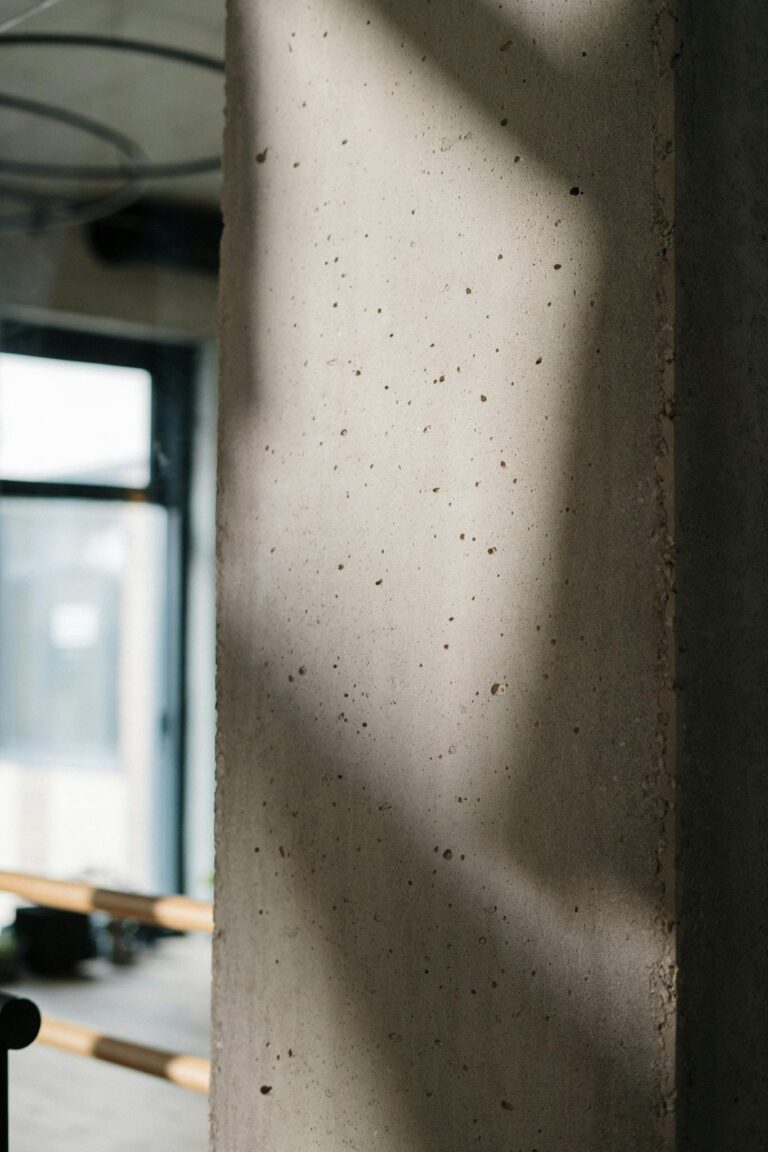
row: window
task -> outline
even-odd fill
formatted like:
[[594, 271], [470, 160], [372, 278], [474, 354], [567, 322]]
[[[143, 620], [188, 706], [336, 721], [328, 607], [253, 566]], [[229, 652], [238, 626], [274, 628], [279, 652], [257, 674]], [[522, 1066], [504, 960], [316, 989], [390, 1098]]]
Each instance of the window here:
[[15, 866], [42, 872], [90, 872], [127, 885], [175, 888], [182, 878], [184, 624], [189, 425], [195, 354], [191, 348], [7, 325], [0, 341], [0, 684], [0, 786], [16, 814], [15, 825], [36, 828], [20, 847]]
[[0, 352], [0, 475], [6, 479], [35, 480], [146, 488], [150, 478], [151, 410], [151, 378], [147, 370]]

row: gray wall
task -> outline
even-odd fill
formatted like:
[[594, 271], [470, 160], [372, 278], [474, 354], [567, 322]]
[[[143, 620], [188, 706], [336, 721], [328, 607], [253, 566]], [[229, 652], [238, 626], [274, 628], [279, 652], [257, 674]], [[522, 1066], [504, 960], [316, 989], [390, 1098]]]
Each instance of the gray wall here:
[[671, 1146], [669, 1110], [674, 1042], [670, 796], [671, 734], [669, 405], [670, 51], [662, 8], [608, 0], [592, 4], [387, 0], [264, 3], [230, 2], [219, 489], [217, 903], [213, 1127], [216, 1152], [370, 1149], [428, 1152], [479, 1148], [655, 1152]]
[[680, 1029], [678, 1102], [681, 1152], [739, 1152], [768, 1146], [768, 647], [768, 324], [764, 313], [768, 296], [768, 8], [758, 0], [722, 4], [707, 0], [686, 0], [680, 9], [678, 77], [678, 228], [677, 415], [679, 654], [681, 736], [679, 775], [680, 837]]

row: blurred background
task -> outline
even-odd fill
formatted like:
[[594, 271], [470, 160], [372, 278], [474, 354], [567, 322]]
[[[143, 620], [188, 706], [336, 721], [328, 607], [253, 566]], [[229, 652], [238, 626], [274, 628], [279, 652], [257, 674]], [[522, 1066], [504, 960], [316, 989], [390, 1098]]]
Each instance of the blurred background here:
[[[223, 84], [224, 4], [206, 0], [0, 0], [0, 792], [0, 869], [87, 881], [104, 887], [211, 898], [213, 865], [214, 693], [214, 522], [216, 435], [216, 317]], [[208, 939], [153, 933], [105, 916], [89, 918], [82, 957], [57, 952], [55, 924], [42, 963], [34, 961], [17, 898], [0, 893], [0, 984], [33, 991], [40, 1008], [171, 1048], [208, 1053]], [[15, 1152], [206, 1147], [205, 1101], [159, 1081], [35, 1047], [11, 1061]], [[84, 1091], [95, 1101], [88, 1116], [73, 1101]], [[108, 1133], [120, 1108], [132, 1123]], [[39, 1102], [44, 1081], [49, 1098], [44, 1117]]]

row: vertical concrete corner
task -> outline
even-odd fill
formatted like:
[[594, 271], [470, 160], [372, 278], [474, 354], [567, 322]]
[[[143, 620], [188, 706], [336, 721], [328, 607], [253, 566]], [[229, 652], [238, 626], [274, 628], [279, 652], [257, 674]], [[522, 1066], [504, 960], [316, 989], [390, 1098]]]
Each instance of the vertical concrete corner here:
[[218, 569], [218, 775], [213, 1146], [217, 1152], [443, 1151], [476, 1148], [655, 1152], [670, 1148], [674, 1047], [672, 756], [671, 336], [672, 100], [667, 6], [602, 0], [592, 4], [385, 0], [264, 3], [230, 0], [222, 331]]

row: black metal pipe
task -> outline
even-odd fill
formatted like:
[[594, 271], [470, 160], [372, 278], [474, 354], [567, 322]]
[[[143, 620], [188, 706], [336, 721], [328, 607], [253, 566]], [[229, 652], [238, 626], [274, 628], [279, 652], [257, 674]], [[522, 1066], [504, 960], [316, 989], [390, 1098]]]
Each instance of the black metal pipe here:
[[0, 1047], [0, 1152], [9, 1152], [9, 1119], [8, 1096], [8, 1058], [7, 1049]]
[[41, 1024], [40, 1012], [35, 1004], [28, 999], [11, 995], [0, 991], [0, 1152], [9, 1152], [8, 1068], [8, 1051], [22, 1049], [33, 1043], [39, 1032]]

